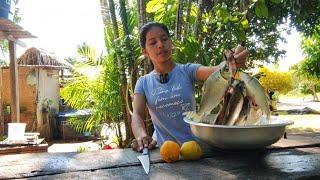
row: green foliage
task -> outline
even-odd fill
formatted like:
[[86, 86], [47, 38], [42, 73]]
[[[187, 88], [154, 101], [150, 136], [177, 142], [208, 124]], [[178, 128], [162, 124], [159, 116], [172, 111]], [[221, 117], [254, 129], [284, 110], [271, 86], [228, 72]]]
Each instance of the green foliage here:
[[[199, 39], [193, 35], [195, 19], [198, 11], [197, 3], [193, 3], [192, 6], [190, 22], [184, 22], [190, 29], [189, 34], [184, 34], [182, 42], [175, 42], [176, 46], [182, 46], [177, 48], [178, 57], [181, 57], [181, 53], [186, 51], [184, 45], [189, 46], [190, 38], [194, 38], [198, 41], [200, 48], [195, 50], [193, 55], [187, 55], [187, 57], [196, 57], [187, 59], [188, 62], [201, 62], [209, 56], [211, 60], [211, 65], [215, 65], [222, 61], [223, 50], [231, 48], [242, 42], [245, 42], [250, 51], [249, 67], [252, 60], [257, 60], [269, 62], [275, 62], [284, 55], [285, 51], [277, 48], [278, 41], [284, 41], [281, 32], [289, 30], [284, 28], [280, 29], [278, 26], [290, 20], [292, 26], [296, 26], [301, 31], [306, 34], [315, 31], [315, 27], [319, 22], [320, 2], [315, 0], [256, 0], [248, 1], [247, 8], [241, 13], [239, 1], [225, 1], [219, 0], [217, 1], [204, 1], [204, 12], [202, 16], [201, 34]], [[151, 0], [147, 4], [147, 15], [149, 19], [165, 23], [172, 31], [175, 27], [175, 20], [177, 1], [173, 0], [163, 0], [159, 1]], [[206, 59], [204, 62], [208, 62]]]
[[302, 61], [292, 67], [292, 69], [299, 79], [301, 80], [300, 87], [301, 92], [306, 94], [312, 92], [314, 99], [314, 100], [318, 100], [317, 92], [319, 89], [318, 84], [320, 84], [320, 60], [319, 62], [320, 54], [320, 26], [319, 23], [316, 27], [316, 31], [315, 31], [310, 35], [306, 37], [304, 37], [302, 42], [301, 45], [303, 51], [306, 58]]
[[[311, 84], [307, 82], [303, 82], [305, 83], [300, 83], [299, 88], [299, 92], [301, 92], [301, 93], [306, 95], [307, 94], [313, 94], [313, 92], [311, 88], [312, 84]], [[320, 92], [320, 84], [319, 82], [316, 86], [317, 91], [315, 92]]]
[[[164, 23], [170, 27], [174, 27], [176, 18], [177, 2], [176, 0], [150, 0], [146, 5], [146, 12], [149, 13], [149, 16], [154, 18], [155, 21]], [[175, 28], [171, 29], [172, 30]]]
[[[86, 132], [88, 128], [87, 129], [86, 123], [88, 119], [88, 117], [70, 117], [72, 118], [68, 118], [68, 125], [69, 123], [71, 127], [77, 132], [82, 133]], [[92, 131], [90, 132], [93, 132], [94, 131], [96, 127], [94, 127]]]
[[259, 18], [263, 18], [263, 17], [267, 18], [269, 14], [268, 9], [265, 3], [265, 0], [261, 0], [257, 1], [257, 2], [255, 6], [255, 13]]
[[295, 67], [294, 68], [296, 71], [298, 76], [314, 81], [319, 81], [320, 77], [320, 31], [320, 25], [318, 25], [317, 28], [317, 33], [315, 33], [311, 36], [307, 37], [304, 38], [301, 44], [302, 49], [306, 58]]
[[79, 51], [84, 52], [83, 55], [88, 55], [87, 64], [92, 64], [92, 62], [101, 62], [102, 65], [95, 65], [96, 69], [100, 69], [100, 73], [97, 73], [98, 77], [94, 78], [90, 78], [78, 72], [87, 66], [82, 65], [79, 69], [77, 73], [78, 75], [73, 81], [68, 83], [61, 91], [61, 96], [66, 100], [67, 104], [73, 108], [78, 109], [90, 109], [92, 114], [92, 115], [85, 119], [78, 118], [70, 119], [70, 123], [77, 131], [81, 132], [88, 131], [93, 132], [95, 127], [98, 127], [100, 124], [105, 123], [118, 122], [122, 114], [121, 110], [120, 91], [120, 85], [119, 72], [112, 58], [112, 55], [108, 56], [101, 57], [101, 59], [93, 59], [91, 51]]
[[197, 40], [193, 37], [189, 37], [182, 41], [174, 41], [175, 45], [175, 47], [174, 58], [176, 62], [184, 64], [190, 62], [199, 63], [203, 65], [210, 65], [211, 63], [211, 58], [207, 56], [205, 51], [201, 48], [201, 46]]
[[291, 25], [296, 27], [298, 31], [302, 32], [305, 36], [309, 36], [317, 32], [319, 32], [319, 27], [317, 27], [320, 23], [320, 1], [318, 0], [284, 0], [283, 7], [282, 5], [280, 9], [276, 9], [288, 14], [287, 17], [290, 19]]
[[[295, 74], [300, 80], [304, 85], [302, 85], [302, 87], [318, 84], [320, 83], [320, 59], [319, 61], [320, 55], [320, 35], [319, 33], [320, 27], [318, 24], [317, 29], [318, 31], [311, 36], [307, 37], [304, 37], [302, 42], [301, 45], [303, 51], [306, 58], [291, 68], [294, 72]], [[308, 88], [302, 88], [305, 93], [306, 93]]]
[[262, 86], [271, 91], [272, 91], [284, 94], [292, 90], [293, 87], [292, 82], [292, 76], [290, 73], [286, 72], [270, 71], [269, 69], [265, 68], [260, 68], [259, 71], [262, 75], [259, 79], [260, 82]]

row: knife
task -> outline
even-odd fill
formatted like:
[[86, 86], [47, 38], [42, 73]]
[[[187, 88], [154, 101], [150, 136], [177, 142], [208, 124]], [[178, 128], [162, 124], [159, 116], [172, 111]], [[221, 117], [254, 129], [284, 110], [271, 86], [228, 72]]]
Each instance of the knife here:
[[149, 173], [150, 167], [149, 151], [148, 148], [143, 148], [143, 150], [142, 155], [137, 156], [137, 157], [141, 163], [147, 175]]

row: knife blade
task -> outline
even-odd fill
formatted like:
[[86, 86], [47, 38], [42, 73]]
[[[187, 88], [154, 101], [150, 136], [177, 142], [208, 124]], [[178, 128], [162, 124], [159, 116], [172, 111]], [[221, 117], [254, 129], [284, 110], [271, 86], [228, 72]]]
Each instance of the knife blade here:
[[148, 148], [144, 148], [142, 154], [138, 156], [137, 157], [141, 163], [147, 175], [149, 173], [150, 167], [150, 163], [149, 152]]

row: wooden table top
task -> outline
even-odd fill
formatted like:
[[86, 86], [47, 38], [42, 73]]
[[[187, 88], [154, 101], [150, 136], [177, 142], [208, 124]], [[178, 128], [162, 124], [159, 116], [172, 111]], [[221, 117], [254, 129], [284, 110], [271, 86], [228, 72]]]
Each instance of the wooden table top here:
[[11, 178], [29, 178], [46, 179], [50, 178], [73, 179], [170, 179], [256, 179], [275, 179], [320, 178], [320, 134], [314, 134], [296, 135], [288, 135], [288, 139], [283, 139], [271, 146], [261, 150], [232, 152], [212, 150], [205, 150], [205, 154], [200, 160], [194, 161], [178, 161], [174, 163], [166, 163], [160, 159], [159, 149], [152, 150], [150, 156], [151, 162], [150, 172], [147, 176], [136, 156], [140, 154], [129, 149], [121, 149], [94, 151], [81, 153], [51, 153], [21, 154], [0, 156], [0, 179]]

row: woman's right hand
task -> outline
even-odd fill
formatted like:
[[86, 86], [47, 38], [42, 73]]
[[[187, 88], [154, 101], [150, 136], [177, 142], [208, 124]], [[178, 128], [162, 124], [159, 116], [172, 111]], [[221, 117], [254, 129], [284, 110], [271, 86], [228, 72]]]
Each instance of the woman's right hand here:
[[147, 147], [149, 149], [154, 149], [156, 146], [157, 142], [153, 138], [149, 136], [144, 136], [146, 137], [138, 138], [133, 140], [131, 146], [134, 151], [139, 151], [139, 152], [143, 150], [144, 147]]

